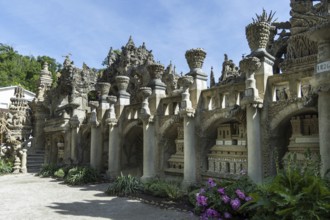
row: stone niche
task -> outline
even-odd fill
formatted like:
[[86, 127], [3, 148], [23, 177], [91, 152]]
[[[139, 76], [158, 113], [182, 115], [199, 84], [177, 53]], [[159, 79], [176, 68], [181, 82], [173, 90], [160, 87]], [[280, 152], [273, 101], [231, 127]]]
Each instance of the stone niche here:
[[285, 164], [289, 153], [296, 153], [298, 161], [304, 161], [306, 151], [310, 151], [312, 158], [317, 159], [319, 154], [319, 143], [318, 116], [315, 114], [308, 114], [310, 115], [305, 115], [292, 117], [290, 121], [292, 129], [292, 133], [288, 147], [288, 151], [284, 157], [284, 162]]
[[171, 155], [168, 161], [169, 167], [169, 168], [165, 170], [167, 172], [173, 174], [183, 174], [184, 166], [184, 134], [183, 127], [179, 126], [177, 129], [178, 135], [177, 134], [177, 139], [175, 140], [176, 150], [175, 154]]
[[231, 177], [238, 175], [246, 174], [247, 168], [247, 155], [246, 132], [245, 128], [242, 124], [236, 123], [229, 123], [220, 125], [217, 130], [217, 138], [216, 143], [210, 150], [208, 157], [208, 174], [212, 176]]

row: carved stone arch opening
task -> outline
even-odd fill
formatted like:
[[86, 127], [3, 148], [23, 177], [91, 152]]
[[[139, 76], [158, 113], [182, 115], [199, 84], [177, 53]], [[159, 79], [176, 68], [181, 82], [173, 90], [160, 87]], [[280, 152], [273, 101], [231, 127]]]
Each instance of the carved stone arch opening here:
[[135, 122], [130, 123], [123, 133], [123, 140], [121, 146], [121, 158], [120, 158], [122, 170], [123, 174], [126, 175], [131, 174], [132, 176], [141, 177], [143, 174], [143, 128], [137, 121]]
[[78, 157], [79, 163], [85, 164], [89, 164], [90, 163], [90, 159], [91, 141], [91, 127], [87, 125], [83, 125], [79, 130], [79, 135], [81, 138], [80, 144], [79, 144], [77, 149], [78, 153]]
[[183, 124], [181, 118], [172, 118], [167, 120], [162, 123], [163, 126], [160, 129], [160, 133], [161, 141], [159, 142], [160, 156], [160, 169], [164, 171], [165, 175], [168, 177], [173, 177], [177, 178], [178, 176], [182, 177], [184, 168], [184, 155]]
[[[166, 116], [161, 119], [159, 123], [158, 135], [159, 159], [160, 157], [159, 166], [161, 172], [168, 177], [176, 176], [175, 178], [182, 176], [183, 172], [183, 165], [184, 167], [183, 160], [184, 160], [183, 155], [183, 119], [178, 115], [174, 115], [170, 116]], [[180, 141], [177, 136], [180, 136]], [[179, 131], [181, 134], [179, 135]]]
[[318, 122], [318, 114], [316, 108], [305, 108], [297, 110], [293, 110], [292, 108], [288, 108], [281, 111], [281, 116], [274, 119], [270, 122], [271, 127], [269, 137], [270, 135], [270, 154], [271, 156], [270, 161], [274, 161], [272, 164], [271, 174], [275, 174], [275, 164], [276, 160], [282, 168], [287, 157], [288, 152], [295, 153], [297, 156], [298, 161], [303, 161], [305, 157], [304, 154], [309, 150], [314, 156], [318, 156], [319, 152], [319, 145]]
[[201, 150], [200, 157], [202, 172], [208, 176], [224, 178], [234, 178], [242, 174], [247, 168], [247, 157], [246, 126], [233, 118], [219, 118], [215, 120], [202, 132], [203, 136], [201, 143]]

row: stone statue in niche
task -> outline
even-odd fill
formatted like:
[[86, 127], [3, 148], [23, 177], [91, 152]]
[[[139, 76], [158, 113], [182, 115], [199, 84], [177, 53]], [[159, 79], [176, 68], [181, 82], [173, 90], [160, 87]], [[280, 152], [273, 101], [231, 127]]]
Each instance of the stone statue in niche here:
[[287, 88], [279, 88], [281, 89], [277, 89], [276, 92], [276, 100], [281, 101], [287, 100], [288, 99], [288, 95], [286, 89]]

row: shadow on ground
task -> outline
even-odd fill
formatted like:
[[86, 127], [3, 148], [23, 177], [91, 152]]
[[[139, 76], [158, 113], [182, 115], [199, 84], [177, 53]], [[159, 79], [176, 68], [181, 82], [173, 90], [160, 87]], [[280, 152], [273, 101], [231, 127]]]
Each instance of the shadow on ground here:
[[194, 218], [193, 214], [176, 212], [162, 209], [152, 206], [147, 205], [135, 200], [131, 200], [127, 198], [109, 197], [109, 200], [85, 200], [80, 202], [66, 203], [54, 203], [48, 208], [54, 209], [57, 213], [65, 215], [81, 216], [85, 216], [96, 218], [101, 218], [117, 220], [128, 219], [126, 220], [132, 219], [136, 220], [141, 219], [141, 220], [154, 219], [160, 220], [164, 219], [192, 219]]

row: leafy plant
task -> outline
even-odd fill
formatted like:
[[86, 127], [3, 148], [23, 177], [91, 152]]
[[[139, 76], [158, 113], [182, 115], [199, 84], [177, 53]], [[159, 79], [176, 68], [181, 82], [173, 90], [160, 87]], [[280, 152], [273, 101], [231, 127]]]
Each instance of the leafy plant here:
[[288, 158], [285, 170], [280, 170], [276, 176], [268, 180], [268, 182], [260, 186], [256, 192], [251, 195], [253, 199], [243, 206], [242, 210], [255, 213], [253, 219], [330, 219], [330, 190], [327, 186], [325, 181], [315, 172], [315, 167], [319, 166], [308, 161], [309, 166], [301, 166], [300, 162], [297, 166], [296, 157], [293, 155], [288, 157]]
[[47, 164], [43, 165], [41, 169], [37, 174], [37, 176], [44, 177], [50, 177], [54, 176], [54, 174], [59, 168], [59, 166], [52, 164]]
[[253, 22], [253, 23], [257, 23], [264, 22], [269, 23], [269, 24], [276, 21], [278, 19], [274, 19], [274, 17], [276, 13], [277, 12], [274, 12], [270, 11], [269, 15], [265, 10], [264, 8], [262, 12], [260, 15], [256, 14], [256, 18], [252, 18]]
[[10, 164], [10, 162], [0, 158], [0, 175], [10, 173], [13, 171], [13, 166], [11, 162]]
[[144, 192], [148, 194], [150, 194], [157, 197], [168, 198], [175, 200], [182, 198], [184, 194], [180, 187], [180, 184], [175, 182], [169, 182], [158, 179], [154, 179], [152, 180], [147, 181], [149, 182], [144, 183]]
[[110, 195], [123, 196], [134, 195], [140, 191], [141, 191], [142, 187], [142, 184], [139, 179], [133, 176], [129, 175], [125, 176], [121, 173], [121, 176], [117, 177], [117, 179], [112, 183], [111, 183], [106, 191], [106, 193]]
[[55, 177], [60, 179], [64, 179], [64, 178], [66, 174], [63, 168], [61, 168], [57, 170], [54, 174]]
[[[96, 170], [90, 167], [86, 166], [84, 167], [74, 167], [70, 169], [65, 177], [64, 182], [71, 185], [79, 185], [88, 183], [95, 182], [99, 179], [99, 176]], [[64, 171], [63, 169], [63, 173], [65, 173]]]

